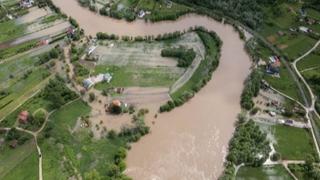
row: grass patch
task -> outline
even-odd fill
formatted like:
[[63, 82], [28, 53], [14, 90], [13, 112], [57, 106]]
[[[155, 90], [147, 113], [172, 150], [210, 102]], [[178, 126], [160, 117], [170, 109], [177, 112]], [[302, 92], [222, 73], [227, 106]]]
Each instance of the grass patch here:
[[272, 179], [281, 180], [293, 180], [286, 170], [282, 165], [274, 165], [276, 166], [266, 167], [247, 167], [245, 166], [240, 168], [237, 174], [235, 179], [238, 180], [268, 180]]
[[52, 14], [54, 15], [47, 16], [43, 19], [41, 20], [41, 24], [48, 24], [53, 22], [61, 18], [60, 15], [56, 14]]
[[137, 66], [118, 66], [98, 65], [95, 70], [96, 74], [109, 72], [109, 73], [113, 74], [113, 80], [109, 83], [100, 83], [95, 86], [96, 89], [101, 90], [105, 89], [109, 87], [131, 87], [135, 86], [144, 87], [168, 87], [174, 83], [179, 77], [179, 73], [171, 72], [170, 73], [169, 68], [163, 67], [156, 67], [156, 68]]
[[12, 21], [8, 21], [0, 23], [0, 42], [3, 42], [15, 39], [24, 34], [25, 29], [25, 25], [16, 25], [14, 21], [15, 20], [10, 20]]
[[318, 68], [316, 67], [320, 68], [320, 56], [317, 54], [313, 53], [309, 55], [297, 63], [297, 68], [298, 66], [299, 71], [301, 71], [312, 68]]
[[[74, 175], [74, 169], [77, 169], [82, 175], [90, 170], [95, 169], [102, 175], [105, 175], [107, 164], [113, 163], [115, 155], [119, 148], [124, 146], [126, 141], [122, 138], [116, 138], [112, 140], [108, 139], [94, 140], [90, 134], [89, 130], [83, 129], [77, 131], [72, 134], [70, 130], [75, 126], [78, 117], [87, 115], [90, 111], [90, 107], [80, 100], [78, 100], [53, 113], [47, 126], [50, 132], [50, 137], [47, 136], [47, 139], [42, 139], [40, 143], [43, 153], [44, 163], [43, 161], [44, 169], [44, 179], [53, 179], [53, 177], [60, 179], [65, 179], [70, 176]], [[67, 160], [62, 160], [64, 156]]]
[[279, 152], [284, 160], [303, 160], [309, 155], [316, 157], [316, 153], [312, 137], [309, 131], [310, 130], [304, 129], [291, 127], [280, 125], [276, 125], [274, 126], [273, 127], [274, 135], [277, 141], [277, 143], [275, 146], [276, 151]]
[[[15, 149], [11, 149], [8, 145], [1, 146], [0, 152], [0, 179], [8, 179], [4, 177], [11, 177], [14, 175], [18, 175], [22, 177], [24, 176], [20, 173], [22, 172], [16, 173], [17, 168], [21, 168], [22, 171], [24, 171], [23, 175], [28, 175], [29, 172], [25, 172], [24, 170], [30, 170], [30, 174], [34, 174], [34, 167], [35, 169], [35, 166], [37, 171], [38, 164], [34, 164], [34, 159], [33, 155], [36, 151], [35, 142], [31, 140], [27, 142], [24, 145], [16, 147]], [[14, 178], [18, 179], [22, 179], [17, 176]], [[21, 164], [28, 165], [26, 166], [21, 166]]]
[[21, 162], [4, 177], [4, 179], [9, 180], [18, 180], [16, 179], [31, 180], [38, 179], [38, 170], [39, 166], [38, 165], [39, 161], [38, 158], [38, 154], [34, 147], [33, 150], [33, 152]]
[[1, 50], [0, 55], [0, 61], [1, 59], [5, 59], [7, 58], [15, 55], [29, 50], [37, 46], [38, 45], [38, 41], [37, 40], [34, 40], [30, 41], [20, 44], [16, 46], [11, 47], [3, 50]]

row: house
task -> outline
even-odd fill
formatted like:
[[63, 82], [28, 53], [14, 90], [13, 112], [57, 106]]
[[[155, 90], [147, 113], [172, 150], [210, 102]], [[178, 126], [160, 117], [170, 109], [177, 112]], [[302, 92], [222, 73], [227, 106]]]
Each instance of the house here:
[[83, 84], [84, 88], [89, 89], [96, 84], [101, 82], [105, 82], [110, 83], [112, 79], [112, 75], [110, 73], [107, 73], [103, 74], [98, 74], [97, 76], [93, 76], [88, 78], [83, 81]]
[[84, 88], [89, 89], [93, 86], [94, 86], [94, 82], [90, 79], [92, 78], [88, 78], [84, 80], [83, 79], [83, 84]]
[[20, 123], [25, 124], [28, 122], [29, 115], [28, 111], [23, 111], [19, 113], [18, 118]]
[[310, 32], [310, 29], [306, 27], [302, 26], [300, 26], [299, 28], [299, 32], [300, 31], [304, 33], [306, 33]]
[[280, 71], [281, 61], [280, 63], [280, 58], [276, 56], [273, 56], [269, 57], [269, 59], [270, 60], [267, 66], [266, 72], [269, 74], [275, 75], [279, 75]]
[[20, 2], [20, 6], [24, 8], [29, 8], [33, 6], [34, 2], [34, 0], [21, 0]]
[[139, 19], [140, 18], [143, 18], [146, 14], [144, 10], [140, 10], [138, 14]]

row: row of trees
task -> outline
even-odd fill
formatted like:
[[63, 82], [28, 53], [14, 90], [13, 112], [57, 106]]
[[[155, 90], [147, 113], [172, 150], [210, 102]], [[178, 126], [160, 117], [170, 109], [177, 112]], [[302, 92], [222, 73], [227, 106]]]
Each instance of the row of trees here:
[[223, 0], [225, 1], [217, 0], [175, 0], [176, 2], [188, 5], [196, 9], [199, 7], [203, 7], [211, 11], [215, 11], [217, 13], [221, 16], [227, 16], [240, 21], [252, 28], [258, 28], [263, 22], [265, 16], [264, 9], [266, 7], [274, 6], [278, 3], [281, 3], [281, 1], [273, 0]]
[[260, 89], [262, 77], [262, 75], [260, 71], [256, 69], [257, 70], [253, 70], [247, 79], [245, 83], [245, 86], [241, 96], [241, 107], [247, 110], [251, 110], [254, 106], [253, 97], [256, 97], [258, 94]]
[[173, 94], [173, 101], [169, 101], [165, 104], [160, 107], [160, 112], [166, 112], [170, 111], [176, 107], [183, 105], [186, 102], [193, 97], [195, 93], [199, 91], [203, 87], [204, 87], [211, 78], [213, 71], [218, 67], [220, 55], [220, 50], [222, 43], [221, 41], [215, 32], [210, 32], [203, 28], [197, 27], [195, 29], [205, 47], [206, 51], [206, 55], [204, 60], [202, 60], [199, 66], [191, 78], [183, 87]]
[[188, 49], [185, 47], [181, 46], [178, 48], [167, 48], [162, 50], [161, 52], [161, 56], [166, 57], [171, 57], [178, 58], [178, 62], [177, 66], [180, 67], [184, 67], [182, 68], [188, 67], [191, 65], [196, 56], [196, 54], [194, 50], [192, 48]]

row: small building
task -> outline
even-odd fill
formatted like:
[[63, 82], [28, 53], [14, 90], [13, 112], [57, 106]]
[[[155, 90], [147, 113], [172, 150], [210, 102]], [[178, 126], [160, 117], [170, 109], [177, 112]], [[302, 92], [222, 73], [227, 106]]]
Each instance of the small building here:
[[106, 73], [104, 74], [98, 74], [97, 76], [93, 76], [88, 78], [83, 81], [83, 84], [84, 88], [88, 89], [95, 85], [96, 84], [101, 82], [105, 82], [110, 83], [112, 79], [112, 75], [110, 73]]
[[18, 118], [20, 123], [25, 124], [28, 122], [29, 115], [28, 111], [23, 111], [19, 113]]
[[139, 19], [140, 18], [143, 18], [146, 14], [144, 10], [140, 10], [138, 14]]
[[84, 88], [89, 89], [93, 86], [94, 86], [94, 82], [90, 79], [92, 78], [87, 78], [89, 79], [85, 79], [83, 82], [83, 84]]
[[306, 27], [302, 26], [300, 26], [299, 29], [299, 31], [305, 33], [309, 33], [310, 31], [310, 29]]

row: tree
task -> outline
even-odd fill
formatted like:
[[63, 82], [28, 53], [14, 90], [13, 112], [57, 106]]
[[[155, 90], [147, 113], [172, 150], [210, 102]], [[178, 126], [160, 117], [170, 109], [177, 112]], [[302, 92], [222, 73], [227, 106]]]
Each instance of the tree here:
[[37, 126], [40, 127], [44, 122], [46, 118], [46, 112], [43, 110], [38, 110], [34, 115], [33, 119], [33, 123]]
[[92, 102], [94, 101], [96, 96], [95, 95], [93, 92], [90, 92], [89, 95], [89, 101]]
[[94, 169], [95, 170], [93, 170], [89, 172], [85, 173], [84, 178], [84, 180], [101, 180], [102, 178], [99, 173], [99, 172]]

